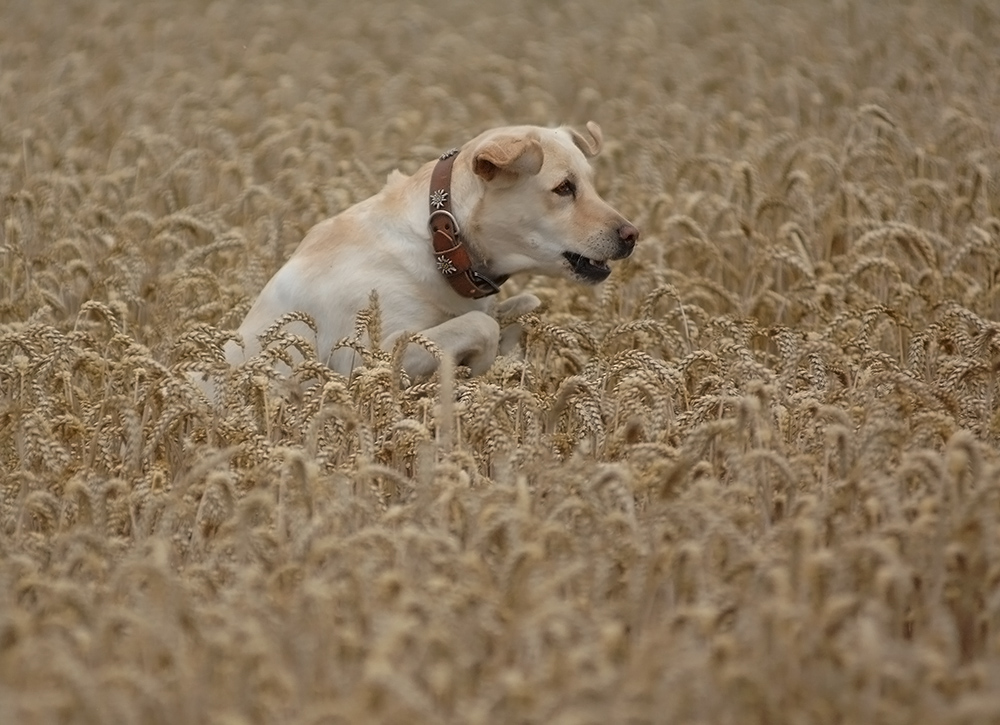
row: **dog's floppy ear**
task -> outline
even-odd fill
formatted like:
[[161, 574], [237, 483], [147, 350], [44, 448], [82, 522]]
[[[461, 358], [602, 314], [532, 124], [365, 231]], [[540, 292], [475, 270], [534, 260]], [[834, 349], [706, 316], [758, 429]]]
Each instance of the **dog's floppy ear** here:
[[540, 171], [543, 160], [543, 151], [541, 145], [537, 139], [523, 136], [501, 135], [486, 140], [475, 152], [473, 166], [475, 173], [489, 182], [500, 174], [521, 175], [535, 175]]
[[589, 158], [597, 155], [601, 151], [603, 144], [603, 138], [601, 128], [596, 122], [588, 121], [586, 127], [591, 137], [588, 141], [583, 135], [573, 129], [569, 129], [575, 145]]

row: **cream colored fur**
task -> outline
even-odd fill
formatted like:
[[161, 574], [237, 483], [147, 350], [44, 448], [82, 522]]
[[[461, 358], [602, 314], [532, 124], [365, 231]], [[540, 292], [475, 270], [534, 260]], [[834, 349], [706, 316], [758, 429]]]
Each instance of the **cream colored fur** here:
[[[317, 354], [334, 369], [347, 374], [357, 362], [354, 351], [336, 344], [353, 333], [357, 313], [368, 305], [372, 289], [377, 292], [385, 338], [380, 343], [388, 348], [400, 334], [419, 332], [477, 375], [488, 369], [501, 348], [516, 345], [518, 328], [502, 336], [496, 317], [509, 317], [532, 310], [540, 303], [534, 295], [520, 294], [496, 305], [495, 298], [468, 299], [457, 294], [436, 268], [428, 227], [428, 199], [432, 160], [410, 177], [393, 171], [381, 192], [312, 227], [286, 264], [267, 282], [238, 330], [244, 345], [230, 341], [225, 352], [232, 365], [260, 352], [258, 336], [280, 316], [297, 310], [310, 314], [319, 328], [315, 337]], [[590, 139], [568, 128], [508, 127], [488, 131], [464, 145], [455, 160], [451, 190], [453, 211], [479, 270], [493, 276], [532, 273], [581, 278], [563, 252], [579, 254], [599, 264], [628, 255], [639, 232], [595, 192], [588, 158], [601, 150], [601, 133], [597, 124], [589, 123]], [[411, 377], [432, 373], [437, 362], [424, 348], [411, 343], [402, 363]], [[301, 323], [290, 323], [289, 329], [312, 340], [314, 333]], [[573, 198], [565, 194], [567, 179], [576, 186]]]

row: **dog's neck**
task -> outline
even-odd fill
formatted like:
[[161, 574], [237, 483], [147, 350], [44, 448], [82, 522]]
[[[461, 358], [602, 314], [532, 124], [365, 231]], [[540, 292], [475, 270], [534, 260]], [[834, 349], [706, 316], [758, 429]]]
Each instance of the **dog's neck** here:
[[432, 170], [429, 193], [429, 224], [437, 268], [457, 293], [466, 298], [476, 299], [496, 294], [507, 279], [507, 275], [491, 278], [484, 272], [477, 271], [469, 246], [463, 238], [460, 226], [452, 211], [452, 196], [451, 183], [452, 171], [459, 149], [454, 149], [441, 156]]

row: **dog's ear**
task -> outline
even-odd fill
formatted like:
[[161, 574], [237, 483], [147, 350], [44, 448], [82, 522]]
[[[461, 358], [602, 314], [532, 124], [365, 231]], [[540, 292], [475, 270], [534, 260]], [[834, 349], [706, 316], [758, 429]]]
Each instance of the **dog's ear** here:
[[543, 151], [538, 139], [522, 136], [502, 135], [487, 139], [484, 144], [476, 150], [473, 161], [473, 170], [487, 182], [500, 175], [535, 175], [540, 171], [543, 160]]
[[587, 130], [591, 136], [590, 140], [586, 139], [583, 135], [573, 129], [569, 129], [575, 145], [589, 158], [597, 155], [601, 151], [603, 144], [603, 135], [600, 127], [596, 122], [588, 121], [586, 125]]

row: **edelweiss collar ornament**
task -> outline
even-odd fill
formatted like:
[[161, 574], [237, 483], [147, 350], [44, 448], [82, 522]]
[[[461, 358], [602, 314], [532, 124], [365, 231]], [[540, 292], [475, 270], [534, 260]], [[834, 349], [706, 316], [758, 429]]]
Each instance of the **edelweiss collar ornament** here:
[[430, 198], [430, 204], [435, 209], [441, 209], [448, 203], [448, 192], [442, 189], [432, 191]]
[[448, 257], [441, 255], [436, 255], [436, 264], [439, 271], [446, 276], [452, 275], [458, 272], [457, 269]]

